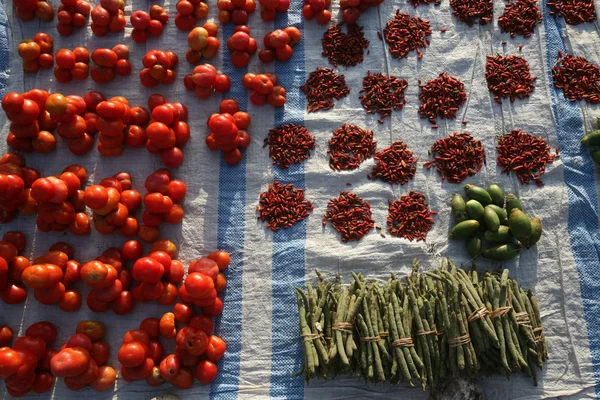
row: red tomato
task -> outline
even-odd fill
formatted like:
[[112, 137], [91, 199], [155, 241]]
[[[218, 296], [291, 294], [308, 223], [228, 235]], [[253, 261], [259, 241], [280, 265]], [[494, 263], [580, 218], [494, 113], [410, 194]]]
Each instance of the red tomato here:
[[204, 384], [209, 384], [213, 382], [218, 372], [218, 367], [212, 362], [208, 360], [201, 360], [196, 366], [194, 370], [194, 374], [196, 378], [199, 381]]
[[168, 338], [172, 338], [177, 335], [177, 331], [175, 325], [175, 317], [173, 313], [166, 313], [161, 317], [159, 327], [161, 336]]
[[216, 262], [220, 271], [221, 271], [225, 270], [228, 266], [230, 262], [230, 254], [222, 250], [218, 250], [216, 251], [211, 253], [206, 257]]
[[143, 246], [139, 241], [135, 240], [129, 240], [122, 245], [121, 252], [123, 257], [128, 260], [136, 260], [140, 258], [143, 252]]
[[148, 334], [149, 338], [154, 340], [158, 338], [160, 335], [160, 321], [158, 318], [150, 317], [143, 320], [140, 324], [140, 329], [146, 331]]
[[131, 292], [123, 290], [120, 294], [117, 300], [114, 301], [112, 305], [113, 312], [119, 315], [123, 315], [129, 312], [133, 309], [134, 305], [134, 300]]
[[136, 280], [142, 282], [147, 282], [149, 283], [158, 282], [161, 278], [164, 272], [164, 268], [162, 264], [154, 259], [149, 257], [144, 257], [137, 260], [134, 265], [132, 271], [132, 277]]
[[149, 347], [150, 353], [150, 357], [153, 361], [154, 365], [159, 365], [159, 364], [163, 357], [163, 351], [164, 353], [163, 347], [159, 341], [155, 340], [151, 340], [150, 343]]
[[171, 378], [170, 382], [175, 386], [181, 389], [190, 389], [193, 385], [193, 375], [190, 369], [182, 367], [178, 373], [173, 377]]
[[41, 338], [47, 344], [53, 343], [56, 338], [57, 334], [57, 330], [55, 326], [51, 322], [45, 321], [41, 321], [36, 323], [35, 323], [28, 327], [25, 333], [28, 336], [36, 338]]
[[137, 342], [129, 342], [131, 343], [126, 343], [121, 346], [118, 352], [118, 359], [121, 364], [126, 367], [135, 367], [141, 364], [145, 361], [146, 357], [146, 349], [141, 343]]
[[76, 290], [69, 290], [65, 292], [63, 298], [59, 303], [59, 307], [66, 312], [70, 312], [77, 311], [81, 306], [82, 301], [81, 294]]
[[106, 303], [100, 302], [96, 299], [95, 294], [95, 290], [91, 290], [88, 295], [86, 299], [86, 302], [89, 309], [94, 312], [103, 312], [107, 310], [110, 306], [110, 303]]
[[3, 347], [7, 346], [12, 340], [13, 335], [12, 331], [9, 327], [5, 326], [1, 326], [3, 327], [0, 327], [0, 348]]
[[82, 333], [76, 333], [76, 334], [70, 337], [66, 344], [66, 347], [79, 347], [84, 348], [89, 351], [91, 351], [92, 347], [92, 342], [90, 338], [86, 335]]
[[20, 355], [15, 351], [7, 347], [2, 347], [0, 350], [0, 377], [6, 378], [16, 373], [20, 367], [23, 361]]
[[217, 296], [213, 304], [207, 306], [203, 306], [202, 309], [203, 313], [210, 316], [216, 316], [222, 313], [223, 308], [223, 304], [221, 299]]
[[194, 310], [191, 306], [184, 303], [176, 303], [174, 306], [173, 311], [176, 321], [184, 324], [188, 324], [192, 318], [194, 314]]
[[51, 264], [39, 264], [28, 267], [24, 270], [21, 277], [23, 282], [27, 287], [37, 289], [48, 289], [54, 287], [62, 280], [63, 276], [62, 270], [58, 267]]
[[31, 391], [39, 394], [47, 392], [51, 389], [54, 383], [54, 378], [51, 373], [47, 372], [37, 372], [35, 378], [31, 387]]
[[27, 296], [27, 291], [21, 286], [17, 284], [9, 284], [2, 292], [2, 299], [4, 303], [9, 304], [18, 304], [24, 302]]
[[105, 264], [97, 260], [93, 260], [83, 265], [80, 272], [82, 280], [95, 289], [101, 289], [112, 285], [117, 277], [117, 272], [115, 268], [109, 264]]
[[53, 357], [50, 364], [52, 373], [58, 377], [74, 377], [86, 371], [90, 362], [91, 358], [89, 353], [86, 349], [74, 347], [75, 348], [67, 348], [63, 349]]
[[134, 380], [139, 380], [147, 378], [152, 372], [154, 367], [154, 363], [152, 359], [148, 357], [139, 365], [135, 367], [122, 367], [121, 370], [123, 377], [126, 378], [127, 377]]
[[166, 357], [160, 362], [159, 372], [162, 378], [170, 382], [179, 372], [181, 368], [181, 364], [176, 354], [171, 354]]
[[187, 275], [185, 280], [184, 285], [188, 293], [194, 298], [199, 299], [209, 297], [211, 293], [214, 288], [214, 282], [212, 278], [203, 274], [197, 272], [193, 272]]
[[213, 335], [208, 338], [208, 345], [206, 351], [206, 356], [208, 360], [215, 362], [222, 358], [226, 350], [226, 345], [224, 341], [218, 336]]
[[[150, 375], [145, 378], [146, 383], [150, 386], [156, 387], [161, 385], [165, 383], [166, 382], [162, 377], [160, 374], [159, 368], [156, 366], [154, 366]], [[154, 20], [151, 22], [159, 22], [155, 20]]]
[[177, 347], [181, 349], [186, 351], [193, 356], [201, 356], [205, 351], [207, 347], [208, 343], [208, 339], [206, 333], [199, 329], [192, 327], [185, 327], [180, 329], [176, 336], [176, 343]]
[[105, 342], [101, 341], [98, 341], [93, 343], [91, 348], [90, 353], [91, 358], [95, 361], [97, 365], [105, 365], [108, 360], [110, 353], [110, 349], [109, 345]]
[[184, 274], [184, 266], [180, 261], [176, 260], [172, 260], [170, 266], [165, 271], [163, 277], [171, 283], [176, 284], [180, 283], [183, 278]]
[[[214, 281], [215, 280], [220, 269], [217, 263], [213, 259], [207, 258], [201, 258], [193, 261], [189, 266], [188, 271], [190, 273], [198, 272], [209, 277]], [[190, 288], [187, 288], [189, 292]]]
[[102, 322], [93, 320], [86, 320], [78, 323], [76, 329], [76, 333], [85, 335], [89, 337], [92, 342], [98, 341], [104, 338], [106, 331], [106, 326]]
[[81, 390], [94, 381], [98, 376], [98, 366], [95, 361], [91, 359], [86, 370], [83, 373], [73, 377], [65, 377], [64, 380], [65, 386], [71, 390], [76, 391]]
[[217, 278], [215, 281], [215, 288], [217, 292], [218, 293], [222, 291], [226, 288], [226, 279], [224, 274], [223, 273], [219, 273], [217, 276]]
[[177, 299], [178, 291], [177, 287], [173, 284], [169, 282], [163, 284], [163, 291], [161, 295], [158, 299], [158, 303], [162, 305], [169, 305], [174, 303]]
[[117, 376], [116, 372], [112, 367], [104, 365], [98, 368], [98, 376], [95, 381], [90, 384], [91, 388], [97, 391], [104, 391], [108, 389], [113, 387]]

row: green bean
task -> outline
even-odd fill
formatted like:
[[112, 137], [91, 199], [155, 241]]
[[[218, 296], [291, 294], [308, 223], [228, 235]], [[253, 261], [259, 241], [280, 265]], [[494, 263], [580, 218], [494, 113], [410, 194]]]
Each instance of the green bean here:
[[[399, 364], [401, 372], [405, 379], [411, 382], [412, 386], [412, 379], [404, 353], [402, 348], [398, 346], [397, 347], [393, 347], [393, 351]], [[393, 309], [393, 305], [390, 303], [388, 306], [388, 314], [390, 329], [390, 334], [393, 341], [400, 339], [399, 336], [395, 318], [395, 314]]]
[[[374, 377], [373, 358], [373, 354], [372, 347], [366, 342], [361, 342], [365, 345], [360, 347], [367, 349], [367, 376], [370, 380]], [[365, 320], [361, 314], [357, 314], [357, 320], [359, 325], [361, 338], [371, 337]]]
[[[349, 361], [345, 352], [344, 344], [343, 339], [342, 332], [339, 328], [335, 330], [335, 340], [337, 348], [337, 352], [339, 357], [341, 361], [344, 365], [349, 366]], [[338, 304], [338, 308], [337, 312], [336, 323], [343, 323], [346, 310], [348, 290], [345, 288], [343, 288], [340, 296], [340, 300]]]
[[[418, 379], [420, 379], [424, 366], [421, 360], [417, 355], [414, 346], [407, 347], [403, 346], [402, 349], [409, 368], [412, 375]], [[410, 337], [410, 332], [405, 330], [405, 328], [403, 325], [401, 315], [401, 310], [398, 299], [395, 293], [392, 293], [392, 304], [394, 308], [395, 318], [396, 323], [399, 337], [403, 339]]]
[[306, 317], [305, 307], [302, 294], [304, 294], [302, 290], [296, 287], [297, 295], [296, 293], [299, 316], [300, 333], [303, 341], [303, 344], [305, 359], [304, 371], [307, 382], [315, 374], [316, 366], [313, 352], [311, 346], [312, 341], [310, 338], [311, 332]]

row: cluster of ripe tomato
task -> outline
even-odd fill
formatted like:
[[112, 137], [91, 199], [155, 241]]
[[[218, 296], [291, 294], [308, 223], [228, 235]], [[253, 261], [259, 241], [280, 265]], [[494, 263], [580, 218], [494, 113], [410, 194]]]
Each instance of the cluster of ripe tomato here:
[[248, 15], [255, 12], [256, 4], [255, 0], [217, 0], [217, 6], [219, 10], [218, 19], [223, 24], [227, 23], [231, 21], [236, 25], [245, 25], [248, 21]]
[[130, 16], [130, 21], [133, 28], [131, 35], [134, 42], [139, 43], [147, 42], [146, 41], [148, 37], [157, 37], [161, 35], [165, 25], [168, 21], [169, 17], [164, 8], [158, 5], [153, 5], [150, 9], [149, 13], [145, 11], [141, 10], [134, 11]]
[[40, 19], [47, 22], [52, 20], [54, 16], [54, 10], [50, 2], [43, 0], [12, 0], [15, 7], [15, 13], [20, 20], [25, 21], [30, 21], [37, 16]]
[[72, 50], [66, 49], [60, 49], [56, 54], [57, 65], [54, 69], [54, 75], [57, 81], [65, 83], [74, 79], [79, 80], [83, 80], [87, 78], [89, 74], [89, 60], [90, 58], [88, 50], [84, 47], [77, 47]]
[[250, 56], [256, 53], [258, 47], [256, 40], [250, 36], [250, 31], [248, 27], [244, 25], [239, 25], [234, 28], [234, 34], [227, 41], [227, 46], [231, 53], [230, 57], [232, 65], [238, 68], [247, 67], [250, 61]]
[[272, 62], [276, 59], [280, 61], [287, 61], [293, 56], [293, 48], [301, 39], [301, 33], [299, 29], [295, 27], [287, 27], [284, 29], [278, 29], [268, 33], [264, 36], [263, 41], [265, 48], [259, 52], [259, 59], [264, 63], [268, 63]]
[[304, 0], [304, 5], [302, 13], [305, 19], [309, 20], [316, 19], [318, 23], [324, 25], [328, 24], [331, 19], [331, 13], [329, 10], [331, 4], [331, 0]]
[[18, 254], [25, 249], [26, 243], [26, 239], [23, 233], [15, 231], [9, 231], [4, 234], [0, 243], [0, 291], [2, 295], [2, 301], [7, 304], [19, 304], [24, 302], [27, 297], [27, 292], [22, 283], [21, 274], [23, 270], [30, 266], [29, 260], [25, 257]]
[[96, 49], [92, 52], [91, 59], [96, 65], [92, 68], [90, 73], [91, 77], [95, 82], [104, 83], [112, 81], [116, 75], [125, 76], [130, 75], [132, 68], [131, 62], [129, 60], [129, 48], [123, 44], [118, 44], [111, 49], [105, 48]]
[[247, 131], [252, 119], [249, 114], [239, 110], [239, 104], [233, 99], [225, 99], [220, 104], [219, 113], [215, 113], [209, 116], [207, 123], [210, 133], [206, 139], [206, 144], [209, 149], [214, 150], [222, 150], [224, 153], [224, 160], [231, 165], [236, 165], [242, 158], [242, 154], [240, 150], [249, 146], [251, 138]]
[[24, 72], [37, 72], [41, 68], [51, 68], [55, 62], [52, 54], [53, 50], [53, 40], [47, 33], [40, 32], [35, 35], [33, 39], [24, 39], [19, 45], [17, 50], [19, 55], [22, 59], [22, 64]]
[[184, 79], [184, 85], [186, 89], [194, 91], [195, 96], [200, 99], [207, 99], [216, 91], [224, 93], [229, 90], [231, 86], [230, 78], [226, 75], [218, 72], [214, 66], [210, 64], [202, 64], [195, 67], [192, 73], [185, 76]]
[[282, 13], [287, 12], [290, 6], [290, 0], [259, 0], [259, 4], [261, 5], [261, 18], [265, 21], [274, 21], [278, 13]]
[[100, 4], [92, 9], [91, 14], [92, 23], [91, 24], [91, 29], [94, 35], [99, 36], [104, 36], [109, 32], [119, 32], [125, 29], [126, 23], [124, 12], [125, 4], [124, 0], [100, 0]]
[[161, 83], [166, 84], [170, 84], [174, 83], [176, 76], [175, 68], [178, 66], [178, 56], [174, 53], [169, 51], [155, 50], [149, 50], [144, 56], [142, 60], [143, 68], [140, 72], [140, 81], [144, 87], [153, 87]]
[[207, 17], [209, 8], [207, 3], [200, 0], [179, 0], [176, 5], [177, 13], [175, 19], [175, 25], [181, 30], [188, 31], [194, 28], [196, 21]]
[[286, 90], [281, 86], [277, 86], [278, 78], [276, 74], [272, 73], [258, 74], [250, 73], [246, 73], [242, 79], [243, 86], [251, 92], [249, 97], [251, 102], [256, 105], [264, 105], [268, 103], [275, 107], [283, 107], [286, 101]]
[[87, 19], [90, 14], [91, 8], [90, 3], [84, 0], [61, 0], [61, 4], [58, 9], [57, 18], [57, 30], [60, 35], [67, 36], [71, 35], [75, 27], [76, 28], [83, 28], [87, 23]]
[[188, 118], [188, 110], [183, 104], [178, 102], [172, 103], [167, 101], [165, 97], [159, 94], [149, 96], [148, 103], [151, 113], [152, 119], [150, 123], [146, 128], [146, 134], [147, 140], [145, 144], [148, 151], [153, 154], [159, 154], [164, 165], [171, 168], [175, 168], [180, 166], [184, 159], [182, 148], [189, 140], [191, 135], [189, 126], [186, 122]]
[[367, 9], [372, 6], [377, 6], [384, 2], [381, 0], [340, 0], [340, 7], [342, 10], [342, 19], [345, 23], [350, 24], [356, 23], [362, 13], [366, 12]]
[[218, 33], [218, 26], [212, 22], [207, 22], [201, 27], [196, 27], [189, 32], [187, 40], [190, 47], [186, 53], [186, 59], [190, 64], [195, 65], [199, 63], [203, 59], [211, 59], [216, 55], [220, 46], [220, 42], [217, 37]]

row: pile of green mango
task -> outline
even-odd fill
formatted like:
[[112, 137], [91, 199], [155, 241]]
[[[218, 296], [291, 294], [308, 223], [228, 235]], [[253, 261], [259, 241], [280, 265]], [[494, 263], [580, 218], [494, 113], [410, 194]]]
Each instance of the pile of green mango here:
[[596, 164], [600, 164], [600, 117], [597, 120], [597, 129], [586, 135], [581, 139], [581, 143], [587, 147], [590, 151], [591, 156], [593, 160], [594, 160]]
[[468, 201], [460, 194], [454, 194], [451, 203], [451, 209], [457, 223], [450, 232], [449, 238], [466, 240], [466, 248], [473, 260], [481, 255], [485, 258], [497, 261], [506, 261], [516, 257], [523, 247], [527, 249], [535, 245], [540, 239], [542, 232], [542, 223], [538, 217], [530, 218], [522, 211], [520, 200], [511, 193], [505, 197], [503, 191], [497, 184], [492, 184], [486, 189], [475, 185], [469, 184], [464, 187]]

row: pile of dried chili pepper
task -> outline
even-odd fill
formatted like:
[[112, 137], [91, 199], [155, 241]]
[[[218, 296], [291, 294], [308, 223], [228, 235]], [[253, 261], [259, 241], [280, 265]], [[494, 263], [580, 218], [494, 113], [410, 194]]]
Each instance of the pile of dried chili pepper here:
[[570, 54], [563, 54], [559, 50], [559, 57], [552, 69], [552, 74], [555, 88], [563, 89], [565, 97], [572, 101], [576, 101], [582, 99], [592, 104], [600, 103], [600, 68], [596, 65], [587, 61], [584, 57], [576, 57]]
[[437, 117], [444, 119], [454, 119], [458, 110], [466, 101], [467, 95], [464, 89], [464, 84], [457, 78], [451, 76], [446, 72], [441, 72], [438, 78], [429, 81], [424, 85], [420, 86], [421, 90], [419, 96], [421, 103], [418, 111], [421, 118], [428, 118], [431, 123], [435, 123]]
[[282, 184], [278, 181], [274, 181], [269, 187], [267, 191], [260, 194], [259, 203], [257, 207], [258, 219], [267, 222], [267, 227], [274, 231], [281, 229], [286, 229], [303, 220], [311, 213], [314, 207], [312, 203], [305, 199], [305, 194], [303, 189], [294, 187], [294, 184]]
[[494, 100], [502, 105], [501, 98], [509, 98], [512, 103], [516, 98], [521, 99], [528, 97], [534, 91], [534, 84], [536, 77], [531, 74], [529, 64], [525, 58], [513, 55], [505, 56], [496, 55], [498, 56], [487, 56], [486, 68], [485, 72], [488, 88], [495, 95]]
[[369, 114], [378, 113], [382, 119], [377, 121], [382, 124], [384, 118], [390, 116], [393, 110], [401, 110], [405, 103], [404, 91], [408, 86], [408, 81], [394, 76], [387, 76], [380, 73], [372, 74], [369, 70], [368, 73], [363, 79], [363, 87], [359, 93], [365, 93], [359, 97], [363, 107]]
[[543, 186], [540, 176], [544, 174], [546, 164], [553, 162], [559, 153], [557, 148], [555, 154], [550, 153], [551, 147], [540, 137], [525, 133], [520, 130], [516, 129], [511, 132], [501, 137], [498, 142], [497, 149], [497, 165], [503, 168], [501, 172], [507, 174], [514, 172], [522, 184], [528, 184], [533, 181], [539, 186]]
[[397, 141], [387, 148], [375, 154], [376, 163], [368, 177], [370, 179], [379, 179], [391, 184], [399, 184], [403, 185], [413, 178], [416, 172], [416, 164], [418, 159], [414, 157], [413, 152], [407, 148], [407, 145], [401, 141]]
[[429, 21], [421, 19], [417, 17], [412, 17], [408, 14], [401, 13], [400, 10], [397, 10], [395, 17], [387, 22], [386, 26], [383, 31], [385, 40], [388, 44], [389, 49], [392, 57], [397, 59], [406, 57], [411, 50], [416, 50], [418, 59], [421, 59], [423, 55], [420, 48], [425, 48], [429, 45], [430, 41], [427, 37], [432, 33]]
[[593, 0], [550, 0], [547, 4], [550, 10], [550, 15], [560, 16], [564, 17], [566, 23], [572, 25], [577, 25], [586, 22], [594, 22], [597, 18], [594, 2]]
[[358, 168], [362, 162], [371, 157], [376, 152], [376, 143], [374, 140], [372, 131], [361, 128], [351, 124], [343, 124], [341, 127], [333, 131], [333, 135], [329, 142], [329, 148], [328, 153], [330, 158], [329, 162], [330, 168], [337, 171], [348, 170], [352, 170]]
[[407, 0], [415, 7], [416, 7], [422, 4], [433, 4], [437, 6], [441, 4], [441, 0]]
[[427, 234], [431, 229], [434, 223], [432, 217], [438, 211], [430, 211], [423, 194], [415, 191], [410, 191], [410, 193], [393, 202], [389, 200], [389, 205], [387, 221], [387, 229], [392, 236], [400, 237], [412, 241], [416, 239], [417, 241], [426, 239]]
[[290, 123], [279, 126], [270, 130], [266, 139], [265, 138], [263, 147], [269, 146], [269, 156], [273, 159], [273, 163], [281, 168], [289, 168], [291, 164], [299, 164], [310, 156], [310, 150], [315, 149], [316, 144], [315, 139], [304, 126]]
[[423, 165], [430, 170], [435, 164], [437, 172], [441, 175], [442, 179], [452, 183], [459, 183], [468, 177], [476, 174], [486, 162], [486, 158], [485, 151], [480, 141], [475, 139], [467, 132], [461, 133], [455, 132], [447, 137], [437, 140], [433, 145], [430, 152], [434, 158]]
[[299, 88], [305, 93], [309, 112], [314, 112], [320, 110], [326, 110], [331, 109], [334, 105], [333, 100], [336, 99], [338, 100], [348, 95], [350, 90], [346, 84], [344, 75], [337, 75], [335, 71], [331, 68], [318, 68], [309, 74], [305, 84]]
[[322, 55], [328, 58], [329, 62], [336, 67], [339, 65], [348, 66], [354, 66], [363, 61], [364, 55], [364, 50], [368, 48], [370, 42], [364, 36], [363, 27], [356, 24], [351, 24], [347, 25], [347, 33], [342, 32], [342, 23], [327, 28], [321, 40], [323, 49]]
[[534, 30], [536, 25], [542, 20], [542, 15], [537, 5], [537, 0], [514, 0], [506, 4], [504, 12], [498, 19], [498, 24], [502, 32], [508, 32], [512, 38], [517, 35], [521, 35], [526, 38], [530, 37]]
[[365, 201], [355, 194], [347, 191], [342, 191], [339, 197], [331, 199], [327, 206], [327, 210], [322, 221], [324, 227], [328, 220], [336, 230], [341, 233], [341, 238], [343, 242], [353, 241], [358, 241], [370, 231], [374, 226], [374, 221], [371, 217], [372, 214], [369, 202]]
[[463, 22], [470, 26], [477, 22], [477, 18], [480, 25], [484, 25], [492, 21], [493, 15], [493, 0], [450, 0], [450, 4], [453, 9], [453, 14], [458, 20]]

